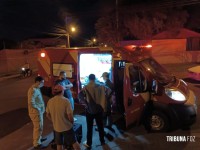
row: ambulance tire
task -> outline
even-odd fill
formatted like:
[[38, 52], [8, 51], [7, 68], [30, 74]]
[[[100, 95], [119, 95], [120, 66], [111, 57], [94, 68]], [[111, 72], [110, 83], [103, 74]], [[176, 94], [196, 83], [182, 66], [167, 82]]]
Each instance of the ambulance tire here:
[[145, 126], [146, 129], [150, 132], [165, 132], [169, 131], [170, 127], [170, 125], [169, 118], [162, 112], [158, 110], [154, 110], [151, 115], [150, 115], [145, 123], [146, 123]]

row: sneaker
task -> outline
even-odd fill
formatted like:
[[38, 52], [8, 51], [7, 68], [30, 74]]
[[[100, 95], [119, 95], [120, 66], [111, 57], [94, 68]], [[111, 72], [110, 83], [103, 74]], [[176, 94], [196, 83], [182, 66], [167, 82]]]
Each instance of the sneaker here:
[[87, 148], [91, 148], [92, 147], [88, 145], [86, 140], [84, 143], [83, 141], [83, 145]]
[[42, 142], [47, 140], [47, 138], [42, 138], [40, 141]]
[[43, 149], [47, 147], [41, 144], [38, 145], [33, 147], [35, 148], [33, 149]]
[[74, 122], [78, 121], [76, 120], [78, 119], [74, 117]]

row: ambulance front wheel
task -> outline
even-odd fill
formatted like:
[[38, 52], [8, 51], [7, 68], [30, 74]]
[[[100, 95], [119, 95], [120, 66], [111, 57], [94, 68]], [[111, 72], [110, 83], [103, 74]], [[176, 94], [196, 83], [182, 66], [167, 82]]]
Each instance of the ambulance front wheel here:
[[150, 115], [145, 124], [145, 128], [149, 131], [154, 132], [165, 132], [169, 131], [170, 127], [169, 119], [168, 118], [165, 114], [160, 111], [155, 110], [155, 111], [152, 112], [151, 117]]

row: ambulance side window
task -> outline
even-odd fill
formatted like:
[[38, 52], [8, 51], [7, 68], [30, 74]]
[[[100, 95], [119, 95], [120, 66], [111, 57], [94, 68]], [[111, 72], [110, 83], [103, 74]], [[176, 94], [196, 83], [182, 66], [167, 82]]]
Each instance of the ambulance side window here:
[[146, 89], [146, 83], [144, 75], [142, 73], [141, 69], [137, 66], [130, 66], [129, 68], [130, 84], [131, 84], [130, 86], [134, 94], [135, 93], [140, 93], [145, 91]]
[[73, 74], [74, 70], [73, 64], [67, 64], [61, 63], [63, 64], [59, 63], [53, 63], [53, 75], [55, 76], [59, 76], [60, 71], [65, 71], [67, 76], [67, 78], [73, 78]]

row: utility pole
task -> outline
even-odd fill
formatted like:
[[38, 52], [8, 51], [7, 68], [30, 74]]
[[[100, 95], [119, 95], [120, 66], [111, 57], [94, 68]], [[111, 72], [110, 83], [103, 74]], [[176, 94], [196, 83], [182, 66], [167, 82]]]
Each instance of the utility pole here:
[[70, 48], [70, 40], [69, 33], [67, 33], [67, 47]]
[[7, 48], [6, 47], [4, 39], [3, 42], [3, 49]]
[[117, 44], [119, 41], [119, 19], [118, 6], [118, 0], [116, 0], [116, 23], [117, 37]]

